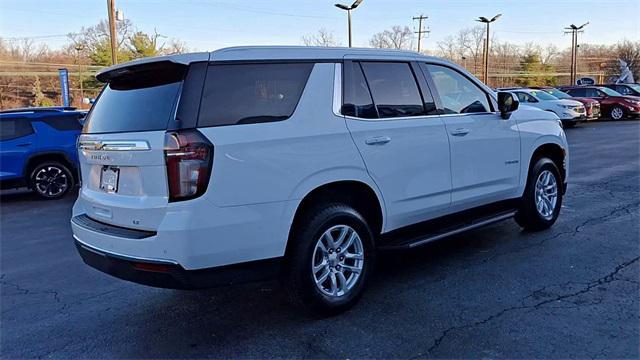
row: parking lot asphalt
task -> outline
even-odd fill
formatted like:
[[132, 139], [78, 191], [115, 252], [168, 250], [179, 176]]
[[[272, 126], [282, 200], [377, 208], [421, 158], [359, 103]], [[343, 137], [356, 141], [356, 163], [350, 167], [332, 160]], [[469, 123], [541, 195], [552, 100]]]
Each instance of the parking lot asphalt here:
[[0, 358], [263, 358], [267, 357], [356, 358], [639, 358], [640, 352], [640, 121], [589, 123], [567, 130], [571, 154], [571, 181], [559, 220], [553, 228], [539, 233], [525, 233], [511, 220], [425, 246], [415, 252], [381, 253], [379, 267], [359, 305], [344, 314], [322, 320], [308, 317], [289, 307], [277, 283], [261, 283], [199, 291], [184, 291], [156, 289], [121, 281], [87, 267], [76, 253], [68, 223], [74, 196], [58, 201], [42, 201], [29, 194], [12, 192], [1, 196], [0, 282], [1, 286]]

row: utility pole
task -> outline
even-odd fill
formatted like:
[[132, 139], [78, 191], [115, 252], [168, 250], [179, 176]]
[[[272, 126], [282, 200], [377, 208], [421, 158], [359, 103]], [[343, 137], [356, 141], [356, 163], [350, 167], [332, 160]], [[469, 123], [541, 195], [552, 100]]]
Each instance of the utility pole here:
[[414, 33], [418, 33], [418, 41], [417, 50], [419, 54], [421, 51], [421, 45], [422, 35], [423, 33], [427, 33], [427, 35], [430, 31], [428, 30], [424, 31], [422, 25], [423, 20], [429, 19], [428, 18], [428, 16], [425, 16], [421, 14], [420, 16], [414, 17], [413, 18], [414, 21], [417, 20], [419, 21], [419, 30]]
[[483, 17], [479, 17], [476, 21], [486, 24], [486, 40], [484, 46], [484, 50], [483, 59], [484, 67], [483, 82], [488, 85], [488, 73], [489, 53], [490, 45], [489, 47], [490, 35], [490, 24], [500, 18], [502, 14], [498, 14], [490, 19]]
[[570, 79], [570, 84], [572, 85], [576, 83], [577, 77], [577, 58], [578, 38], [578, 33], [583, 33], [582, 29], [590, 23], [588, 21], [580, 26], [575, 26], [577, 25], [572, 24], [568, 27], [565, 28], [565, 34], [571, 34], [572, 36], [571, 60]]
[[117, 64], [117, 44], [116, 21], [115, 4], [115, 0], [107, 0], [108, 10], [108, 15], [110, 35], [111, 51], [112, 65]]

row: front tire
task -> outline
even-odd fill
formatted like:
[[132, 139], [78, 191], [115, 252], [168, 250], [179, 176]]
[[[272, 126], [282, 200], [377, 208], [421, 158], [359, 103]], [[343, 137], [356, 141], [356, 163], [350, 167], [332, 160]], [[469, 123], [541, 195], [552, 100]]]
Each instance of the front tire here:
[[545, 157], [537, 159], [530, 173], [525, 190], [519, 209], [515, 217], [516, 222], [526, 230], [533, 230], [533, 231], [546, 229], [552, 226], [558, 218], [562, 203], [562, 179], [559, 171], [555, 163], [550, 159]]
[[611, 110], [610, 115], [613, 120], [622, 120], [625, 116], [625, 112], [623, 108], [619, 106], [614, 106]]
[[355, 304], [362, 294], [369, 276], [373, 269], [375, 258], [375, 247], [372, 233], [364, 217], [351, 207], [344, 204], [335, 203], [318, 206], [307, 211], [294, 229], [290, 238], [290, 247], [287, 252], [287, 259], [282, 278], [287, 293], [294, 304], [306, 311], [317, 314], [326, 315], [334, 314], [347, 310]]
[[58, 162], [45, 162], [47, 163], [38, 164], [31, 173], [29, 186], [39, 196], [44, 199], [58, 199], [63, 197], [75, 186], [75, 180], [70, 170], [64, 165]]

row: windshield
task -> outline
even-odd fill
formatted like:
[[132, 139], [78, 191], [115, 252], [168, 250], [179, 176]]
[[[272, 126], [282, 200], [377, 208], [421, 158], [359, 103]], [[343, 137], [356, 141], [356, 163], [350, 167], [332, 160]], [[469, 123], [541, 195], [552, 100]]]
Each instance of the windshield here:
[[571, 98], [571, 96], [557, 89], [552, 88], [543, 90], [550, 94], [559, 99], [566, 99]]
[[623, 96], [623, 95], [616, 91], [605, 87], [599, 87], [598, 89], [606, 94], [610, 96]]
[[551, 100], [558, 100], [558, 98], [544, 91], [539, 90], [541, 91], [535, 90], [537, 91], [531, 91], [530, 94], [531, 95], [540, 100], [546, 101]]
[[640, 84], [627, 84], [625, 85], [635, 90], [636, 91], [640, 92]]

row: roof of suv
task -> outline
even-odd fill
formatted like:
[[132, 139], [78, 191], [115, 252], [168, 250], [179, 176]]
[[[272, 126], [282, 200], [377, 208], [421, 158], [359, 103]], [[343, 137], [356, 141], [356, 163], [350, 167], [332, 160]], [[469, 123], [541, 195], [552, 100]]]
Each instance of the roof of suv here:
[[160, 62], [168, 62], [187, 65], [194, 62], [209, 61], [248, 61], [263, 60], [267, 61], [274, 60], [315, 60], [324, 61], [341, 60], [346, 57], [351, 57], [361, 59], [385, 59], [404, 60], [427, 59], [443, 62], [447, 60], [422, 55], [416, 52], [390, 49], [354, 48], [332, 47], [284, 46], [244, 46], [224, 48], [210, 52], [189, 53], [145, 58], [111, 66], [100, 71], [96, 76], [101, 81], [108, 78], [107, 73], [112, 73], [131, 66]]

